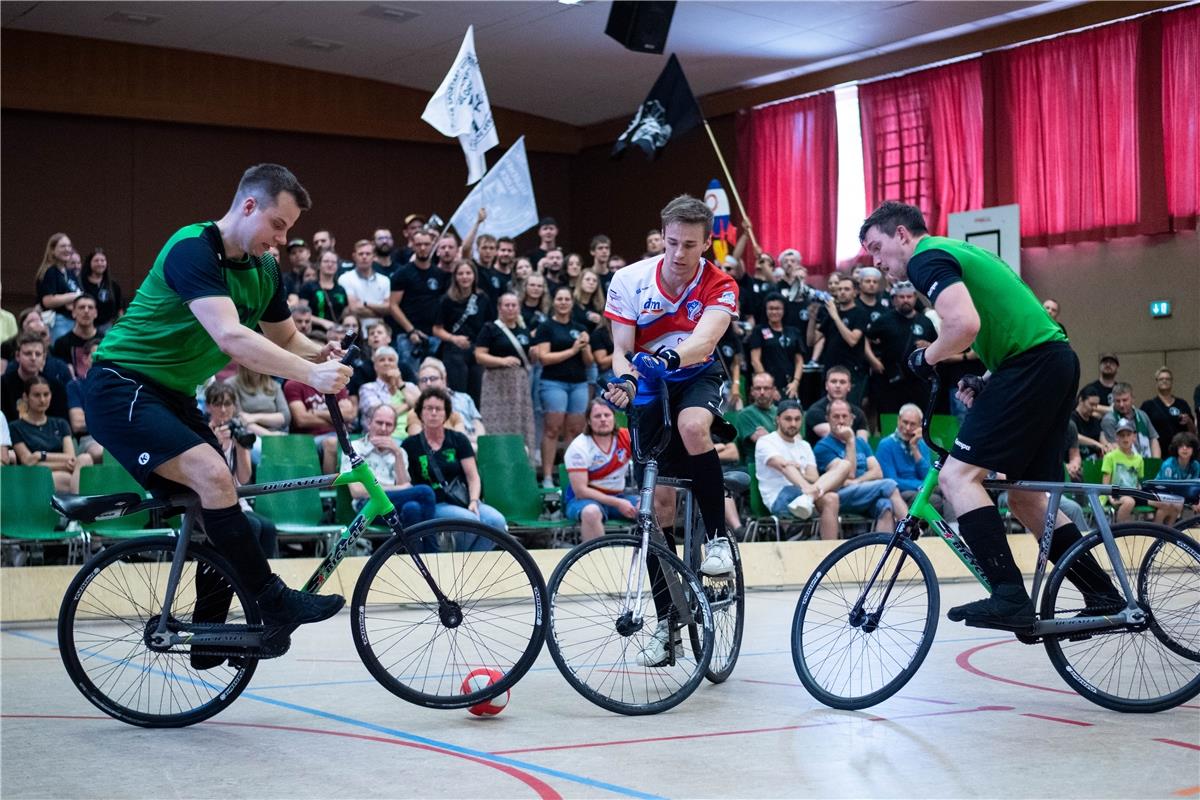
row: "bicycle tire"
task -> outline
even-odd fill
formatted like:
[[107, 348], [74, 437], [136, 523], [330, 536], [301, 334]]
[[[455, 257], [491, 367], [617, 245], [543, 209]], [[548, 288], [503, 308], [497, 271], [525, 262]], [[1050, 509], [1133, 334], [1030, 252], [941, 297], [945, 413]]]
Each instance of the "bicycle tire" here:
[[[374, 678], [389, 691], [409, 702], [431, 709], [467, 708], [507, 692], [532, 666], [545, 640], [547, 599], [544, 579], [527, 550], [509, 534], [480, 522], [437, 518], [414, 526], [387, 540], [370, 558], [355, 585], [350, 626], [359, 656]], [[456, 624], [439, 616], [439, 603], [409, 553], [416, 549], [441, 592], [461, 610], [461, 622]], [[463, 681], [473, 670], [485, 668], [500, 671], [501, 677], [489, 686], [463, 694]], [[489, 542], [485, 550], [429, 550], [468, 542]]]
[[[109, 716], [132, 725], [151, 728], [183, 727], [208, 719], [230, 705], [248, 685], [259, 659], [247, 656], [203, 671], [190, 666], [190, 648], [183, 646], [164, 652], [149, 649], [144, 634], [161, 612], [163, 596], [177, 541], [171, 536], [131, 539], [108, 547], [90, 559], [69, 584], [58, 614], [58, 637], [61, 659], [72, 682], [87, 700]], [[227, 622], [259, 623], [257, 603], [239, 581], [231, 565], [212, 548], [192, 542], [187, 549], [188, 558], [176, 592], [171, 617], [182, 622], [190, 621], [197, 601], [197, 570], [207, 569], [217, 585], [235, 593]]]
[[[1046, 639], [1044, 645], [1056, 671], [1070, 687], [1086, 699], [1108, 709], [1126, 713], [1153, 713], [1174, 707], [1200, 694], [1200, 663], [1178, 653], [1180, 645], [1168, 646], [1163, 639], [1180, 641], [1194, 651], [1200, 631], [1200, 554], [1191, 540], [1168, 527], [1144, 521], [1112, 526], [1113, 537], [1125, 560], [1130, 581], [1137, 587], [1138, 601], [1150, 618], [1150, 623], [1138, 629], [1123, 627], [1065, 638]], [[1041, 619], [1082, 614], [1085, 606], [1081, 593], [1065, 578], [1074, 563], [1088, 552], [1107, 573], [1114, 575], [1101, 535], [1093, 533], [1074, 545], [1051, 571], [1041, 602]], [[1150, 571], [1150, 575], [1135, 575], [1129, 565]], [[1173, 590], [1165, 592], [1161, 580], [1169, 580]]]
[[[695, 690], [703, 678], [713, 651], [713, 617], [700, 581], [677, 555], [653, 540], [649, 548], [664, 570], [675, 574], [687, 593], [692, 612], [700, 618], [699, 652], [689, 640], [687, 649], [680, 643], [674, 664], [661, 667], [638, 666], [637, 655], [648, 643], [658, 623], [648, 576], [634, 574], [643, 544], [639, 535], [613, 534], [575, 546], [556, 567], [548, 584], [550, 607], [547, 644], [552, 658], [568, 683], [587, 700], [609, 711], [629, 715], [659, 714], [679, 704]], [[630, 610], [623, 604], [630, 576], [644, 580], [640, 607]], [[623, 634], [617, 628], [623, 614], [630, 611], [643, 624]]]
[[[700, 572], [698, 563], [693, 566], [701, 581], [712, 612], [714, 624], [714, 640], [713, 653], [704, 677], [716, 685], [727, 680], [736, 665], [742, 641], [744, 624], [745, 590], [743, 569], [737, 542], [730, 536], [729, 543], [735, 567], [733, 574], [717, 576], [709, 576]], [[696, 625], [689, 625], [689, 632], [694, 650], [700, 648], [699, 630]], [[699, 551], [693, 555], [693, 560], [699, 560]]]
[[[929, 651], [937, 628], [940, 597], [936, 574], [927, 557], [911, 539], [901, 538], [890, 548], [893, 533], [862, 535], [840, 545], [823, 560], [804, 585], [793, 619], [791, 641], [794, 665], [801, 682], [816, 700], [835, 709], [856, 710], [875, 705], [891, 697], [914, 676]], [[865, 611], [879, 611], [871, 603], [879, 597], [894, 573], [897, 579], [888, 596], [886, 613], [876, 619], [873, 628], [854, 617], [854, 608], [877, 565], [883, 565], [868, 595]]]

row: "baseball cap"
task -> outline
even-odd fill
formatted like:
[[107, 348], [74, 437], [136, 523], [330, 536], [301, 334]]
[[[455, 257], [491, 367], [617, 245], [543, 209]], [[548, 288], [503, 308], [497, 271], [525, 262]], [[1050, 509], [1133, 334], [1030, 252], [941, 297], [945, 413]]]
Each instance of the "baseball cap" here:
[[1115, 430], [1116, 434], [1125, 431], [1136, 433], [1136, 426], [1134, 422], [1127, 418], [1121, 418], [1117, 423]]
[[1116, 354], [1110, 352], [1106, 352], [1099, 355], [1099, 361], [1102, 362], [1106, 360], [1110, 360], [1119, 365], [1119, 360]]
[[425, 215], [417, 213], [408, 214], [404, 219], [405, 228], [416, 220], [424, 224], [428, 221]]
[[900, 281], [893, 285], [892, 290], [892, 294], [913, 293], [916, 291], [914, 285], [908, 281]]
[[550, 225], [557, 226], [555, 218], [548, 216], [546, 216], [541, 218], [538, 224], [539, 227]]
[[305, 240], [297, 238], [291, 240], [287, 243], [286, 248], [289, 252], [290, 251], [295, 248], [300, 247], [306, 247], [308, 246]]
[[865, 267], [860, 270], [860, 277], [882, 278], [882, 274], [880, 270], [872, 267]]

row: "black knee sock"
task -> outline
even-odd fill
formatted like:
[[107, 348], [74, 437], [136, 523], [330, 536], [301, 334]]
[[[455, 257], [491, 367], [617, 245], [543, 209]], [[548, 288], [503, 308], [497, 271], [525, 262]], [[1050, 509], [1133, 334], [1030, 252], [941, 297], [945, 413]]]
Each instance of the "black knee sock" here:
[[[1089, 551], [1076, 558], [1066, 576], [1082, 593], [1103, 594], [1115, 590], [1114, 584]], [[1066, 551], [1083, 537], [1074, 523], [1069, 523], [1056, 529], [1053, 533], [1048, 555], [1050, 561], [1056, 564]]]
[[[657, 615], [660, 620], [666, 620], [671, 606], [670, 596], [659, 559], [651, 553], [647, 553], [647, 568], [651, 581], [652, 598], [654, 603]], [[662, 527], [662, 532], [666, 540], [666, 546], [671, 552], [675, 552], [675, 539], [673, 526]]]
[[958, 519], [960, 533], [973, 552], [982, 571], [992, 585], [993, 593], [1002, 583], [1024, 587], [1023, 577], [1016, 565], [1006, 538], [1004, 525], [996, 507], [990, 504], [960, 515]]
[[693, 496], [697, 502], [709, 539], [720, 536], [727, 536], [724, 508], [724, 479], [719, 457], [715, 449], [705, 453], [690, 456], [691, 475]]
[[257, 593], [269, 583], [272, 576], [270, 568], [250, 521], [237, 504], [221, 509], [203, 509], [202, 514], [206, 533], [216, 549], [230, 561], [250, 590]]

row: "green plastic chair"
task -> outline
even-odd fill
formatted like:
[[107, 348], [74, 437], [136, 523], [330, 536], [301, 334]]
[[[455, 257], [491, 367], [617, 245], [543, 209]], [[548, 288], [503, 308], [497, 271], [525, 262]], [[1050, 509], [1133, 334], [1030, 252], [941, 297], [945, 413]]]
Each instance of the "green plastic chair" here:
[[307, 477], [321, 474], [320, 458], [312, 435], [306, 434], [289, 434], [280, 436], [261, 436], [262, 448], [260, 464], [277, 462], [291, 464], [299, 471], [289, 477]]
[[40, 559], [44, 564], [44, 544], [67, 544], [67, 563], [78, 563], [82, 557], [84, 540], [79, 531], [55, 531], [60, 517], [50, 504], [55, 491], [51, 468], [39, 465], [27, 466], [5, 466], [0, 469], [0, 544], [15, 547], [18, 552], [25, 554], [25, 564]]
[[756, 541], [759, 529], [765, 525], [771, 526], [775, 533], [776, 542], [781, 539], [781, 522], [765, 507], [757, 480], [755, 459], [752, 455], [747, 461], [746, 467], [750, 479], [749, 494], [749, 511], [752, 518], [746, 522], [746, 541]]
[[882, 413], [879, 415], [880, 425], [879, 434], [881, 438], [890, 434], [896, 430], [898, 422], [898, 414], [894, 413]]
[[558, 489], [543, 490], [538, 484], [535, 472], [529, 462], [525, 451], [523, 437], [515, 434], [489, 434], [478, 437], [476, 448], [476, 463], [481, 479], [483, 500], [502, 513], [511, 530], [546, 530], [570, 527], [562, 521], [542, 519], [545, 492], [557, 493]]
[[[330, 538], [341, 531], [341, 526], [323, 523], [324, 509], [318, 489], [312, 488], [280, 493], [259, 495], [255, 500], [254, 511], [270, 519], [277, 526], [279, 542], [314, 542], [316, 555], [321, 556], [327, 552]], [[307, 476], [305, 464], [295, 464], [276, 460], [268, 463], [264, 458], [258, 468], [258, 482], [265, 483]]]
[[930, 437], [944, 448], [950, 450], [959, 430], [959, 420], [952, 415], [935, 414], [931, 420]]
[[[145, 489], [119, 464], [113, 463], [85, 466], [80, 472], [80, 493], [84, 495], [103, 495], [130, 492], [146, 497]], [[82, 527], [94, 538], [105, 539], [124, 539], [173, 533], [174, 529], [168, 527], [160, 528], [148, 528], [151, 516], [149, 510], [111, 519], [82, 523]]]

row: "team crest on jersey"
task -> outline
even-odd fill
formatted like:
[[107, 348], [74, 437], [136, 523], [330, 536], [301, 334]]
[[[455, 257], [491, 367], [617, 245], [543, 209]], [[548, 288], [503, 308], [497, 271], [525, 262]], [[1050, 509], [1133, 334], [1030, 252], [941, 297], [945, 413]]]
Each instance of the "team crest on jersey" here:
[[698, 300], [691, 300], [686, 305], [686, 311], [688, 319], [694, 321], [698, 319], [703, 309], [703, 304]]
[[725, 291], [717, 298], [717, 303], [731, 307], [735, 306], [735, 297], [733, 291]]
[[436, 291], [439, 287], [438, 280], [435, 278], [429, 278], [427, 281], [427, 285], [428, 289], [432, 291]]
[[616, 452], [616, 457], [618, 462], [624, 462], [628, 457], [628, 451], [624, 448], [618, 448]]

